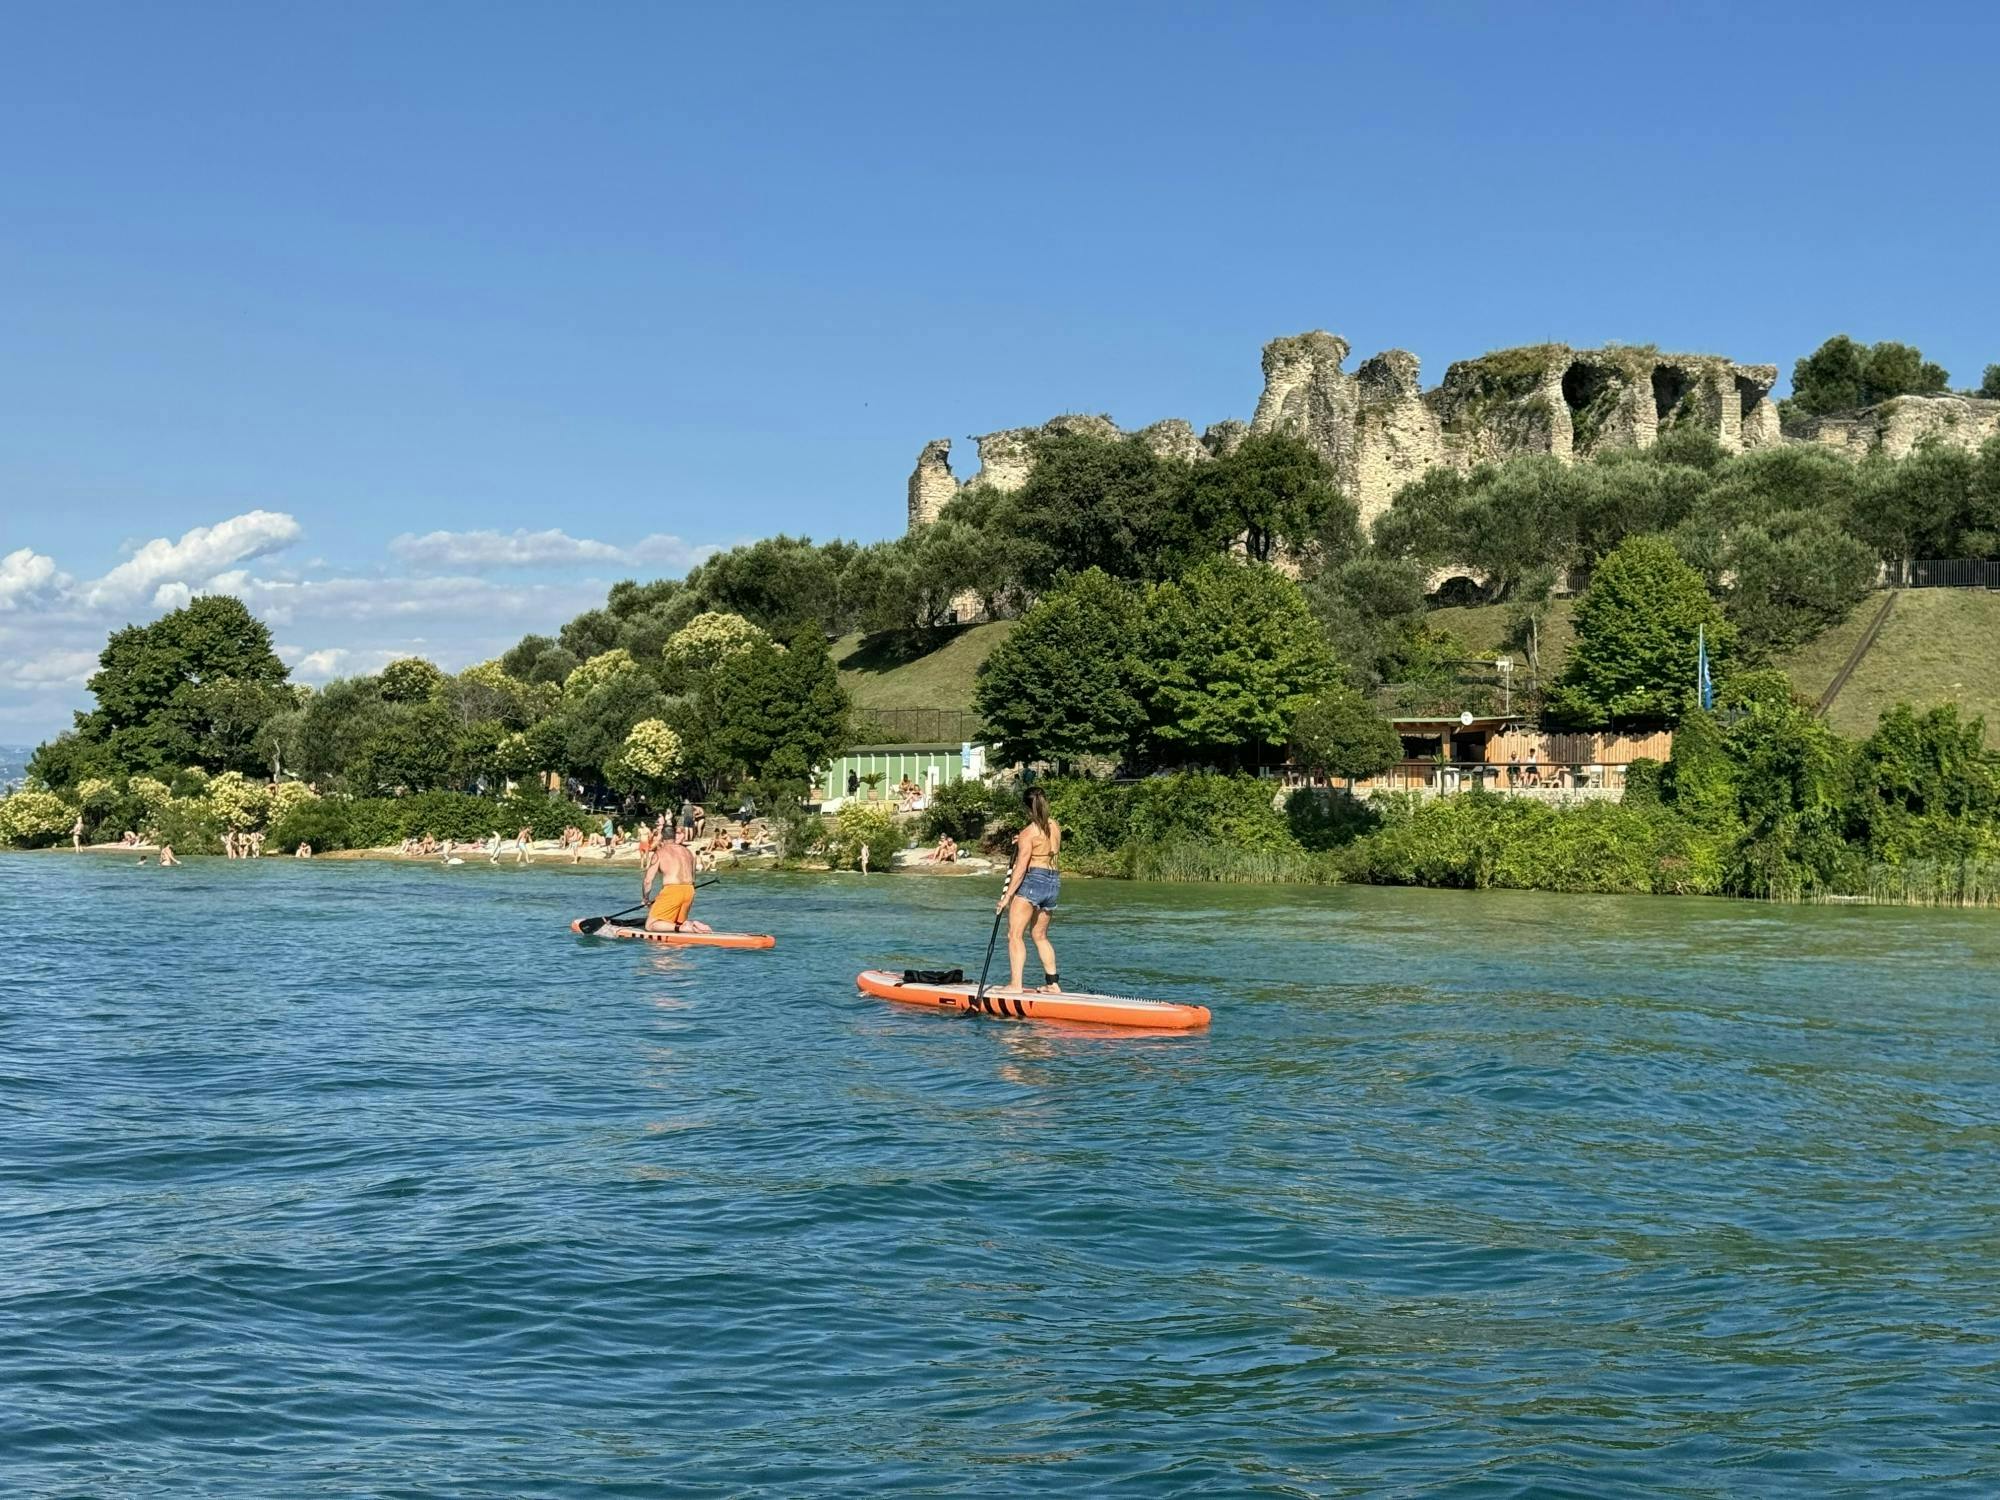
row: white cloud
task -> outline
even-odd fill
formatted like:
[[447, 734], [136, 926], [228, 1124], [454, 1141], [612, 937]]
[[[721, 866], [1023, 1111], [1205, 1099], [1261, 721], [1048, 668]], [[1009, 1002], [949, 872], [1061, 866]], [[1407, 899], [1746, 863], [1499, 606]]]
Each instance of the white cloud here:
[[53, 559], [24, 547], [0, 558], [0, 611], [24, 608], [62, 588], [69, 581], [59, 574]]
[[45, 651], [33, 657], [16, 657], [9, 654], [0, 665], [0, 687], [28, 691], [57, 687], [80, 686], [97, 669], [100, 653], [91, 650], [58, 648]]
[[425, 566], [475, 569], [545, 567], [602, 563], [623, 565], [644, 564], [686, 568], [716, 552], [716, 547], [691, 545], [675, 535], [656, 533], [624, 546], [587, 538], [575, 538], [556, 528], [537, 532], [518, 529], [510, 533], [490, 530], [399, 535], [390, 542], [390, 551], [406, 561]]
[[302, 536], [302, 528], [291, 515], [258, 509], [186, 532], [177, 542], [158, 537], [139, 546], [132, 556], [80, 590], [82, 603], [100, 609], [127, 607], [150, 596], [157, 606], [167, 609], [186, 602], [193, 592], [237, 564], [284, 549]]
[[335, 647], [306, 651], [296, 646], [279, 645], [274, 648], [286, 662], [294, 682], [323, 683], [337, 676], [369, 675], [380, 671], [390, 662], [411, 655], [408, 651], [394, 649], [362, 650]]
[[84, 686], [111, 629], [148, 620], [204, 594], [232, 593], [291, 644], [277, 647], [296, 680], [311, 683], [377, 671], [398, 657], [421, 653], [449, 672], [497, 655], [527, 632], [552, 633], [563, 621], [602, 603], [610, 580], [641, 564], [682, 569], [718, 550], [659, 533], [623, 546], [553, 532], [441, 532], [397, 538], [390, 548], [410, 565], [394, 573], [341, 573], [321, 558], [293, 567], [258, 561], [293, 545], [303, 532], [292, 515], [258, 509], [170, 537], [136, 542], [102, 576], [65, 574], [54, 559], [26, 547], [0, 555], [0, 737], [43, 738], [89, 702]]

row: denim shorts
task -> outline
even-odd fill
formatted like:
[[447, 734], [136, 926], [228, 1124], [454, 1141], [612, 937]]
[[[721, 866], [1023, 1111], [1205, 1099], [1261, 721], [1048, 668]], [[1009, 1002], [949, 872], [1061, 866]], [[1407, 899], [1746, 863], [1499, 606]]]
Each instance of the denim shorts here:
[[1015, 894], [1018, 899], [1024, 900], [1040, 910], [1051, 911], [1056, 907], [1059, 893], [1059, 874], [1054, 870], [1038, 867], [1034, 867], [1027, 870]]

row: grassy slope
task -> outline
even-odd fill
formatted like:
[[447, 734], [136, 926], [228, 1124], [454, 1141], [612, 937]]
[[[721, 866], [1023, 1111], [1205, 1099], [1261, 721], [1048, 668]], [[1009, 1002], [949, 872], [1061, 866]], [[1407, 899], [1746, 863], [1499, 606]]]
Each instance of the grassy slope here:
[[[1984, 716], [1990, 728], [1989, 743], [2000, 745], [2000, 594], [1968, 590], [1914, 590], [1901, 593], [1883, 633], [1831, 709], [1830, 722], [1841, 733], [1860, 736], [1872, 732], [1882, 712], [1900, 700], [1924, 708], [1955, 700], [1966, 713]], [[1880, 595], [1870, 595], [1841, 623], [1779, 661], [1802, 695], [1815, 702], [1835, 677], [1879, 608]], [[1504, 606], [1470, 606], [1435, 610], [1428, 621], [1461, 637], [1476, 655], [1492, 656], [1498, 649], [1507, 624]], [[1542, 654], [1545, 680], [1554, 679], [1573, 640], [1570, 600], [1561, 600], [1543, 630]]]
[[841, 681], [858, 707], [887, 709], [911, 708], [972, 710], [976, 668], [1012, 627], [1010, 620], [963, 627], [949, 627], [917, 636], [844, 636], [830, 649]]
[[[1901, 700], [1921, 709], [1953, 700], [1968, 714], [1983, 716], [1989, 727], [1988, 744], [2000, 742], [2000, 593], [1968, 590], [1912, 590], [1900, 594], [1883, 632], [1831, 708], [1828, 722], [1841, 733], [1861, 736], [1873, 731], [1881, 713]], [[1815, 701], [1832, 681], [1880, 605], [1872, 595], [1842, 624], [1794, 652], [1782, 664], [1800, 691]]]
[[[1508, 628], [1508, 609], [1504, 606], [1459, 606], [1435, 609], [1425, 617], [1428, 624], [1451, 632], [1467, 644], [1474, 656], [1488, 658], [1507, 652], [1521, 658], [1521, 653], [1502, 644]], [[1574, 638], [1572, 624], [1573, 598], [1558, 598], [1541, 626], [1540, 655], [1543, 678], [1550, 681], [1558, 674]], [[1517, 674], [1517, 683], [1525, 682], [1526, 664], [1523, 660]]]

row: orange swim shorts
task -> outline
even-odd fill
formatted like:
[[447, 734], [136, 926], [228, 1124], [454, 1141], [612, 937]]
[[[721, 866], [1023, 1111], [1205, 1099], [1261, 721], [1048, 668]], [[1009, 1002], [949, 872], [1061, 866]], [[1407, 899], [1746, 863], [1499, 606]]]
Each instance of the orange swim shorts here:
[[663, 886], [653, 901], [648, 916], [649, 922], [679, 927], [687, 921], [695, 893], [692, 884], [668, 884]]

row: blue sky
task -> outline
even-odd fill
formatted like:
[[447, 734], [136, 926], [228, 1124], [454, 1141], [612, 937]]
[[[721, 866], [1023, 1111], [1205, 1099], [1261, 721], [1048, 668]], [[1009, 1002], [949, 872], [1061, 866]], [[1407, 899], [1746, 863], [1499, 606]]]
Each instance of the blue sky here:
[[1434, 384], [1452, 359], [1535, 340], [1650, 342], [1788, 366], [1830, 332], [1914, 341], [1968, 385], [1999, 355], [1991, 81], [2000, 7], [1076, 5], [72, 5], [8, 8], [0, 72], [0, 740], [35, 738], [65, 723], [105, 630], [208, 587], [243, 591], [309, 680], [418, 650], [456, 667], [590, 604], [612, 578], [679, 573], [703, 549], [781, 530], [876, 539], [901, 529], [904, 479], [924, 441], [1100, 409], [1127, 423], [1249, 415], [1265, 339], [1324, 326], [1367, 353], [1409, 347]]

